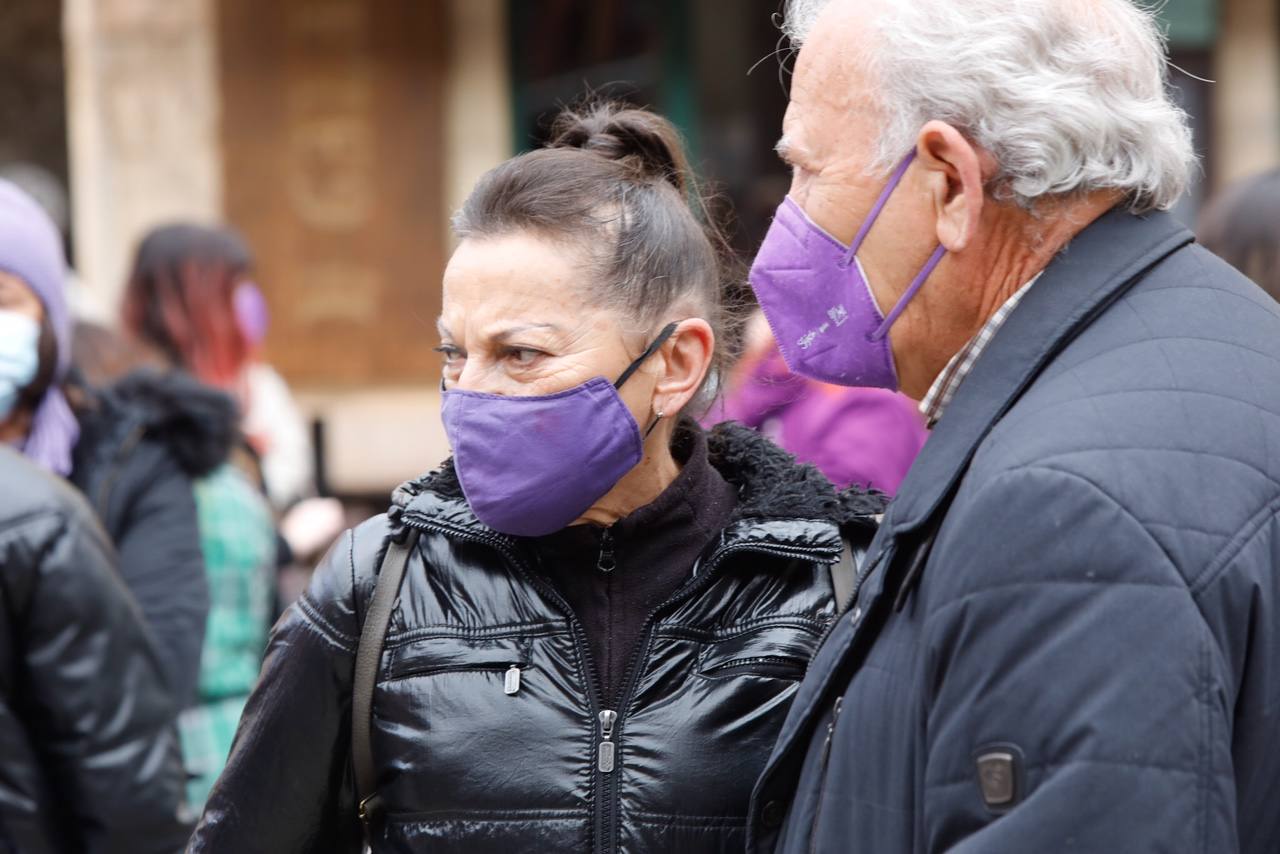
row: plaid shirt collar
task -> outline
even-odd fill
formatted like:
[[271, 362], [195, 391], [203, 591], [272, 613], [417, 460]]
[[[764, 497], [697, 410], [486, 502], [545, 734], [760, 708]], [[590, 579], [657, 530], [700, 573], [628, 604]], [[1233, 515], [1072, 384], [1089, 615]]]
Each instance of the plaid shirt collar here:
[[919, 407], [926, 420], [929, 429], [933, 428], [982, 353], [1027, 292], [1041, 275], [1037, 274], [1009, 298], [992, 316], [973, 338], [953, 357], [935, 380], [929, 391], [920, 403]]

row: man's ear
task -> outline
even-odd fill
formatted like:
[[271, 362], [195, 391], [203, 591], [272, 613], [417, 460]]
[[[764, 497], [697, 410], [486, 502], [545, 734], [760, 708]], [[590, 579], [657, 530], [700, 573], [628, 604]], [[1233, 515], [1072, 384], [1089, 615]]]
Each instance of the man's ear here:
[[665, 370], [654, 387], [654, 409], [663, 411], [669, 418], [683, 410], [697, 393], [712, 364], [715, 347], [714, 331], [706, 321], [699, 318], [692, 318], [681, 321], [677, 330], [661, 349], [665, 363]]
[[971, 244], [977, 234], [984, 203], [985, 172], [990, 169], [990, 157], [974, 145], [953, 126], [941, 121], [930, 121], [921, 129], [917, 143], [917, 161], [927, 170], [926, 177], [935, 208], [938, 241], [950, 252], [959, 252]]

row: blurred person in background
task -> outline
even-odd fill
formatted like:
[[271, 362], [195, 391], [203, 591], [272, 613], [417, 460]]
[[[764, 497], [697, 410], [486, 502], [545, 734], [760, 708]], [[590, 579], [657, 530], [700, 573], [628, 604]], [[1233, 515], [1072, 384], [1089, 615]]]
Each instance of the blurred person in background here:
[[311, 495], [314, 489], [313, 450], [306, 423], [296, 405], [284, 379], [261, 355], [270, 325], [269, 309], [264, 295], [254, 281], [246, 279], [238, 283], [233, 292], [233, 306], [237, 324], [249, 349], [249, 357], [244, 366], [244, 430], [261, 457], [263, 478], [268, 496], [277, 510], [284, 511]]
[[190, 830], [183, 799], [185, 780], [175, 732], [173, 698], [141, 614], [116, 570], [115, 556], [103, 529], [80, 495], [11, 448], [0, 446], [0, 657], [0, 850], [17, 854], [177, 854]]
[[[70, 231], [72, 213], [68, 190], [63, 180], [45, 167], [28, 161], [11, 161], [0, 165], [0, 180], [9, 181], [29, 196], [42, 207], [58, 230], [62, 240], [65, 258], [71, 251]], [[85, 286], [74, 267], [65, 264], [64, 289], [72, 317], [78, 320], [107, 321], [111, 313], [103, 303], [99, 292]]]
[[257, 476], [275, 507], [282, 511], [313, 491], [312, 451], [305, 424], [282, 377], [260, 358], [269, 323], [266, 299], [252, 278], [252, 255], [245, 241], [231, 228], [179, 223], [154, 228], [139, 244], [123, 307], [123, 329], [169, 364], [183, 368], [202, 382], [231, 394], [239, 406], [242, 429], [256, 457]]
[[759, 430], [804, 463], [813, 464], [839, 488], [856, 485], [894, 495], [929, 434], [915, 403], [902, 394], [876, 388], [852, 388], [819, 382], [791, 373], [779, 351], [762, 313], [756, 312], [748, 326], [746, 351], [732, 374], [723, 400], [712, 409], [714, 420], [733, 420]]
[[748, 796], [813, 649], [837, 612], [833, 569], [845, 551], [842, 523], [854, 543], [866, 545], [880, 500], [856, 493], [841, 501], [828, 481], [749, 429], [727, 424], [706, 434], [687, 413], [701, 408], [709, 376], [728, 362], [739, 334], [740, 281], [719, 263], [716, 235], [689, 205], [697, 196], [678, 137], [670, 123], [646, 111], [599, 107], [560, 116], [550, 147], [514, 158], [483, 177], [454, 222], [461, 241], [444, 274], [442, 417], [456, 457], [396, 491], [391, 510], [348, 533], [315, 573], [311, 587], [280, 622], [230, 757], [192, 840], [191, 852], [359, 852], [363, 825], [373, 851], [491, 852], [554, 851], [712, 852], [742, 850]]
[[1237, 182], [1211, 201], [1201, 217], [1198, 226], [1198, 236], [1201, 243], [1258, 284], [1274, 299], [1280, 300], [1280, 169], [1275, 169]]
[[[244, 441], [238, 441], [233, 458], [194, 483], [200, 538], [208, 578], [210, 605], [198, 681], [198, 702], [183, 712], [180, 720], [184, 754], [192, 780], [188, 792], [193, 805], [200, 806], [224, 764], [244, 703], [258, 674], [273, 613], [278, 540], [257, 457]], [[204, 382], [233, 394], [242, 404], [248, 397], [246, 372], [252, 348], [236, 310], [235, 293], [248, 283], [249, 254], [242, 240], [228, 229], [189, 225], [167, 225], [148, 233], [138, 246], [121, 308], [126, 335], [171, 370], [187, 372]]]
[[226, 459], [234, 413], [229, 398], [178, 378], [137, 378], [105, 390], [91, 390], [69, 376], [72, 341], [64, 288], [64, 260], [61, 239], [43, 209], [14, 185], [0, 181], [0, 443], [12, 445], [46, 470], [68, 478], [89, 500], [115, 544], [120, 574], [141, 608], [177, 709], [193, 702], [209, 596], [191, 482]]

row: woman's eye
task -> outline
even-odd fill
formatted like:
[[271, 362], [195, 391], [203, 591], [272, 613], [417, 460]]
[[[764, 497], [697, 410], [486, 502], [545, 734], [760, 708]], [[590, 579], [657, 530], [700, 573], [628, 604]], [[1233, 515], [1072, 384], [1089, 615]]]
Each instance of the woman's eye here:
[[531, 365], [536, 362], [539, 358], [545, 354], [537, 350], [522, 348], [513, 348], [508, 351], [508, 359], [520, 367], [526, 367]]
[[451, 365], [462, 358], [462, 353], [458, 348], [445, 345], [434, 348], [434, 350], [441, 355], [446, 366]]

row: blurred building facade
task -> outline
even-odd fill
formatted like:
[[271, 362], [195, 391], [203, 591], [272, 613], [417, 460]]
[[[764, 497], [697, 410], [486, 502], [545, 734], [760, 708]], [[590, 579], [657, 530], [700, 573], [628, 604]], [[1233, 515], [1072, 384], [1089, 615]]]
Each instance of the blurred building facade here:
[[[7, 0], [0, 10], [0, 172], [13, 163], [33, 164], [69, 190], [69, 244], [90, 314], [111, 317], [134, 245], [145, 229], [171, 219], [225, 220], [243, 230], [258, 254], [257, 279], [271, 302], [270, 360], [291, 380], [305, 407], [324, 426], [326, 478], [339, 492], [373, 494], [438, 462], [447, 451], [438, 425], [434, 344], [440, 275], [449, 249], [448, 218], [481, 172], [544, 136], [550, 114], [588, 90], [657, 107], [682, 126], [699, 167], [737, 211], [736, 243], [746, 252], [756, 244], [789, 180], [771, 152], [785, 105], [785, 75], [775, 57], [777, 0], [226, 0]], [[1209, 189], [1280, 163], [1280, 5], [1274, 0], [1168, 0], [1162, 11], [1169, 29], [1178, 95], [1192, 116], [1206, 169], [1178, 212], [1189, 222]]]

